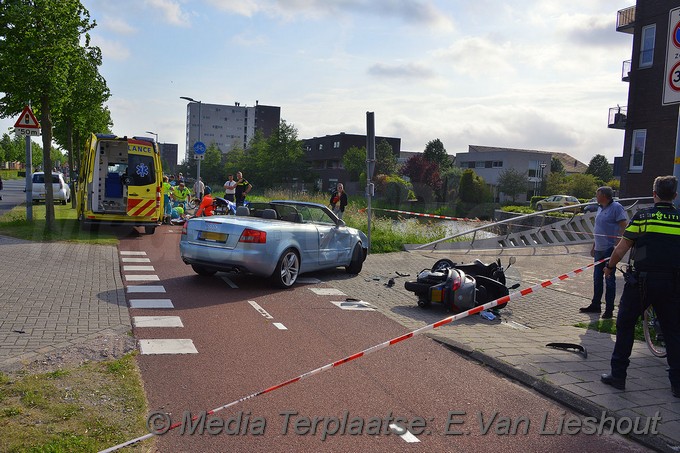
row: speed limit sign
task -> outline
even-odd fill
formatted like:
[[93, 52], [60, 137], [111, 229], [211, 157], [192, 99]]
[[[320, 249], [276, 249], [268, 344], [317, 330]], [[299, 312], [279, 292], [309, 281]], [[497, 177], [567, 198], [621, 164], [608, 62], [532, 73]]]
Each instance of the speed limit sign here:
[[667, 105], [680, 103], [680, 7], [670, 11], [669, 16], [669, 23], [667, 45], [666, 71], [665, 75], [663, 95], [663, 105]]

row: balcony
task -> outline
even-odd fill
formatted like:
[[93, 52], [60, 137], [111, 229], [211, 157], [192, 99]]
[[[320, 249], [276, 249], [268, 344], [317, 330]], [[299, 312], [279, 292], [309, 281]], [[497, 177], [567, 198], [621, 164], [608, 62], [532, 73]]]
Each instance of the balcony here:
[[627, 121], [627, 107], [623, 107], [617, 106], [609, 109], [608, 128], [625, 130]]
[[622, 67], [622, 79], [620, 79], [624, 82], [629, 82], [632, 65], [631, 60], [627, 60], [623, 62]]
[[617, 11], [617, 22], [616, 31], [625, 33], [633, 34], [634, 30], [636, 10], [636, 6], [633, 6]]

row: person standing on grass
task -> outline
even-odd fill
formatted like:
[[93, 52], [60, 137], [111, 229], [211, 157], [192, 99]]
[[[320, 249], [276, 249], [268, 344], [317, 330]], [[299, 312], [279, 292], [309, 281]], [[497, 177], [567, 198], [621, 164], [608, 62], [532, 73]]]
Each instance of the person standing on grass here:
[[338, 218], [342, 219], [346, 205], [348, 204], [347, 194], [344, 190], [344, 186], [342, 183], [338, 183], [335, 190], [331, 196], [329, 204], [332, 210]]
[[237, 182], [235, 190], [235, 196], [236, 206], [243, 206], [245, 201], [246, 195], [252, 190], [252, 186], [247, 180], [243, 178], [243, 174], [239, 170], [236, 174]]

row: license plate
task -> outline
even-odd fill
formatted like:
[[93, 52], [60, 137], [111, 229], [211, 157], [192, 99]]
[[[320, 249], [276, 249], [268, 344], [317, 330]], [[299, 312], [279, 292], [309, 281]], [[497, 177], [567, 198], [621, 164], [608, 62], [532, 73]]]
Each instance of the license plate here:
[[213, 242], [217, 242], [226, 243], [227, 237], [226, 233], [221, 233], [206, 231], [200, 231], [198, 237], [199, 240], [201, 240]]

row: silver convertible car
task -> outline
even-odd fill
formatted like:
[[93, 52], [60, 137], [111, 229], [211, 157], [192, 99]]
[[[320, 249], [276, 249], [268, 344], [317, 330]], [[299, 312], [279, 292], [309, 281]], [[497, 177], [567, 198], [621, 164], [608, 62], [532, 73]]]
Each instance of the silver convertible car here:
[[301, 273], [344, 266], [348, 273], [355, 274], [360, 272], [367, 255], [367, 237], [363, 232], [347, 226], [325, 206], [314, 203], [291, 201], [273, 201], [269, 203], [251, 203], [249, 207], [238, 207], [235, 215], [222, 215], [192, 218], [184, 224], [180, 241], [180, 254], [183, 262], [190, 265], [198, 275], [214, 275], [217, 271], [244, 272], [269, 278], [277, 285], [286, 288], [292, 286]]

